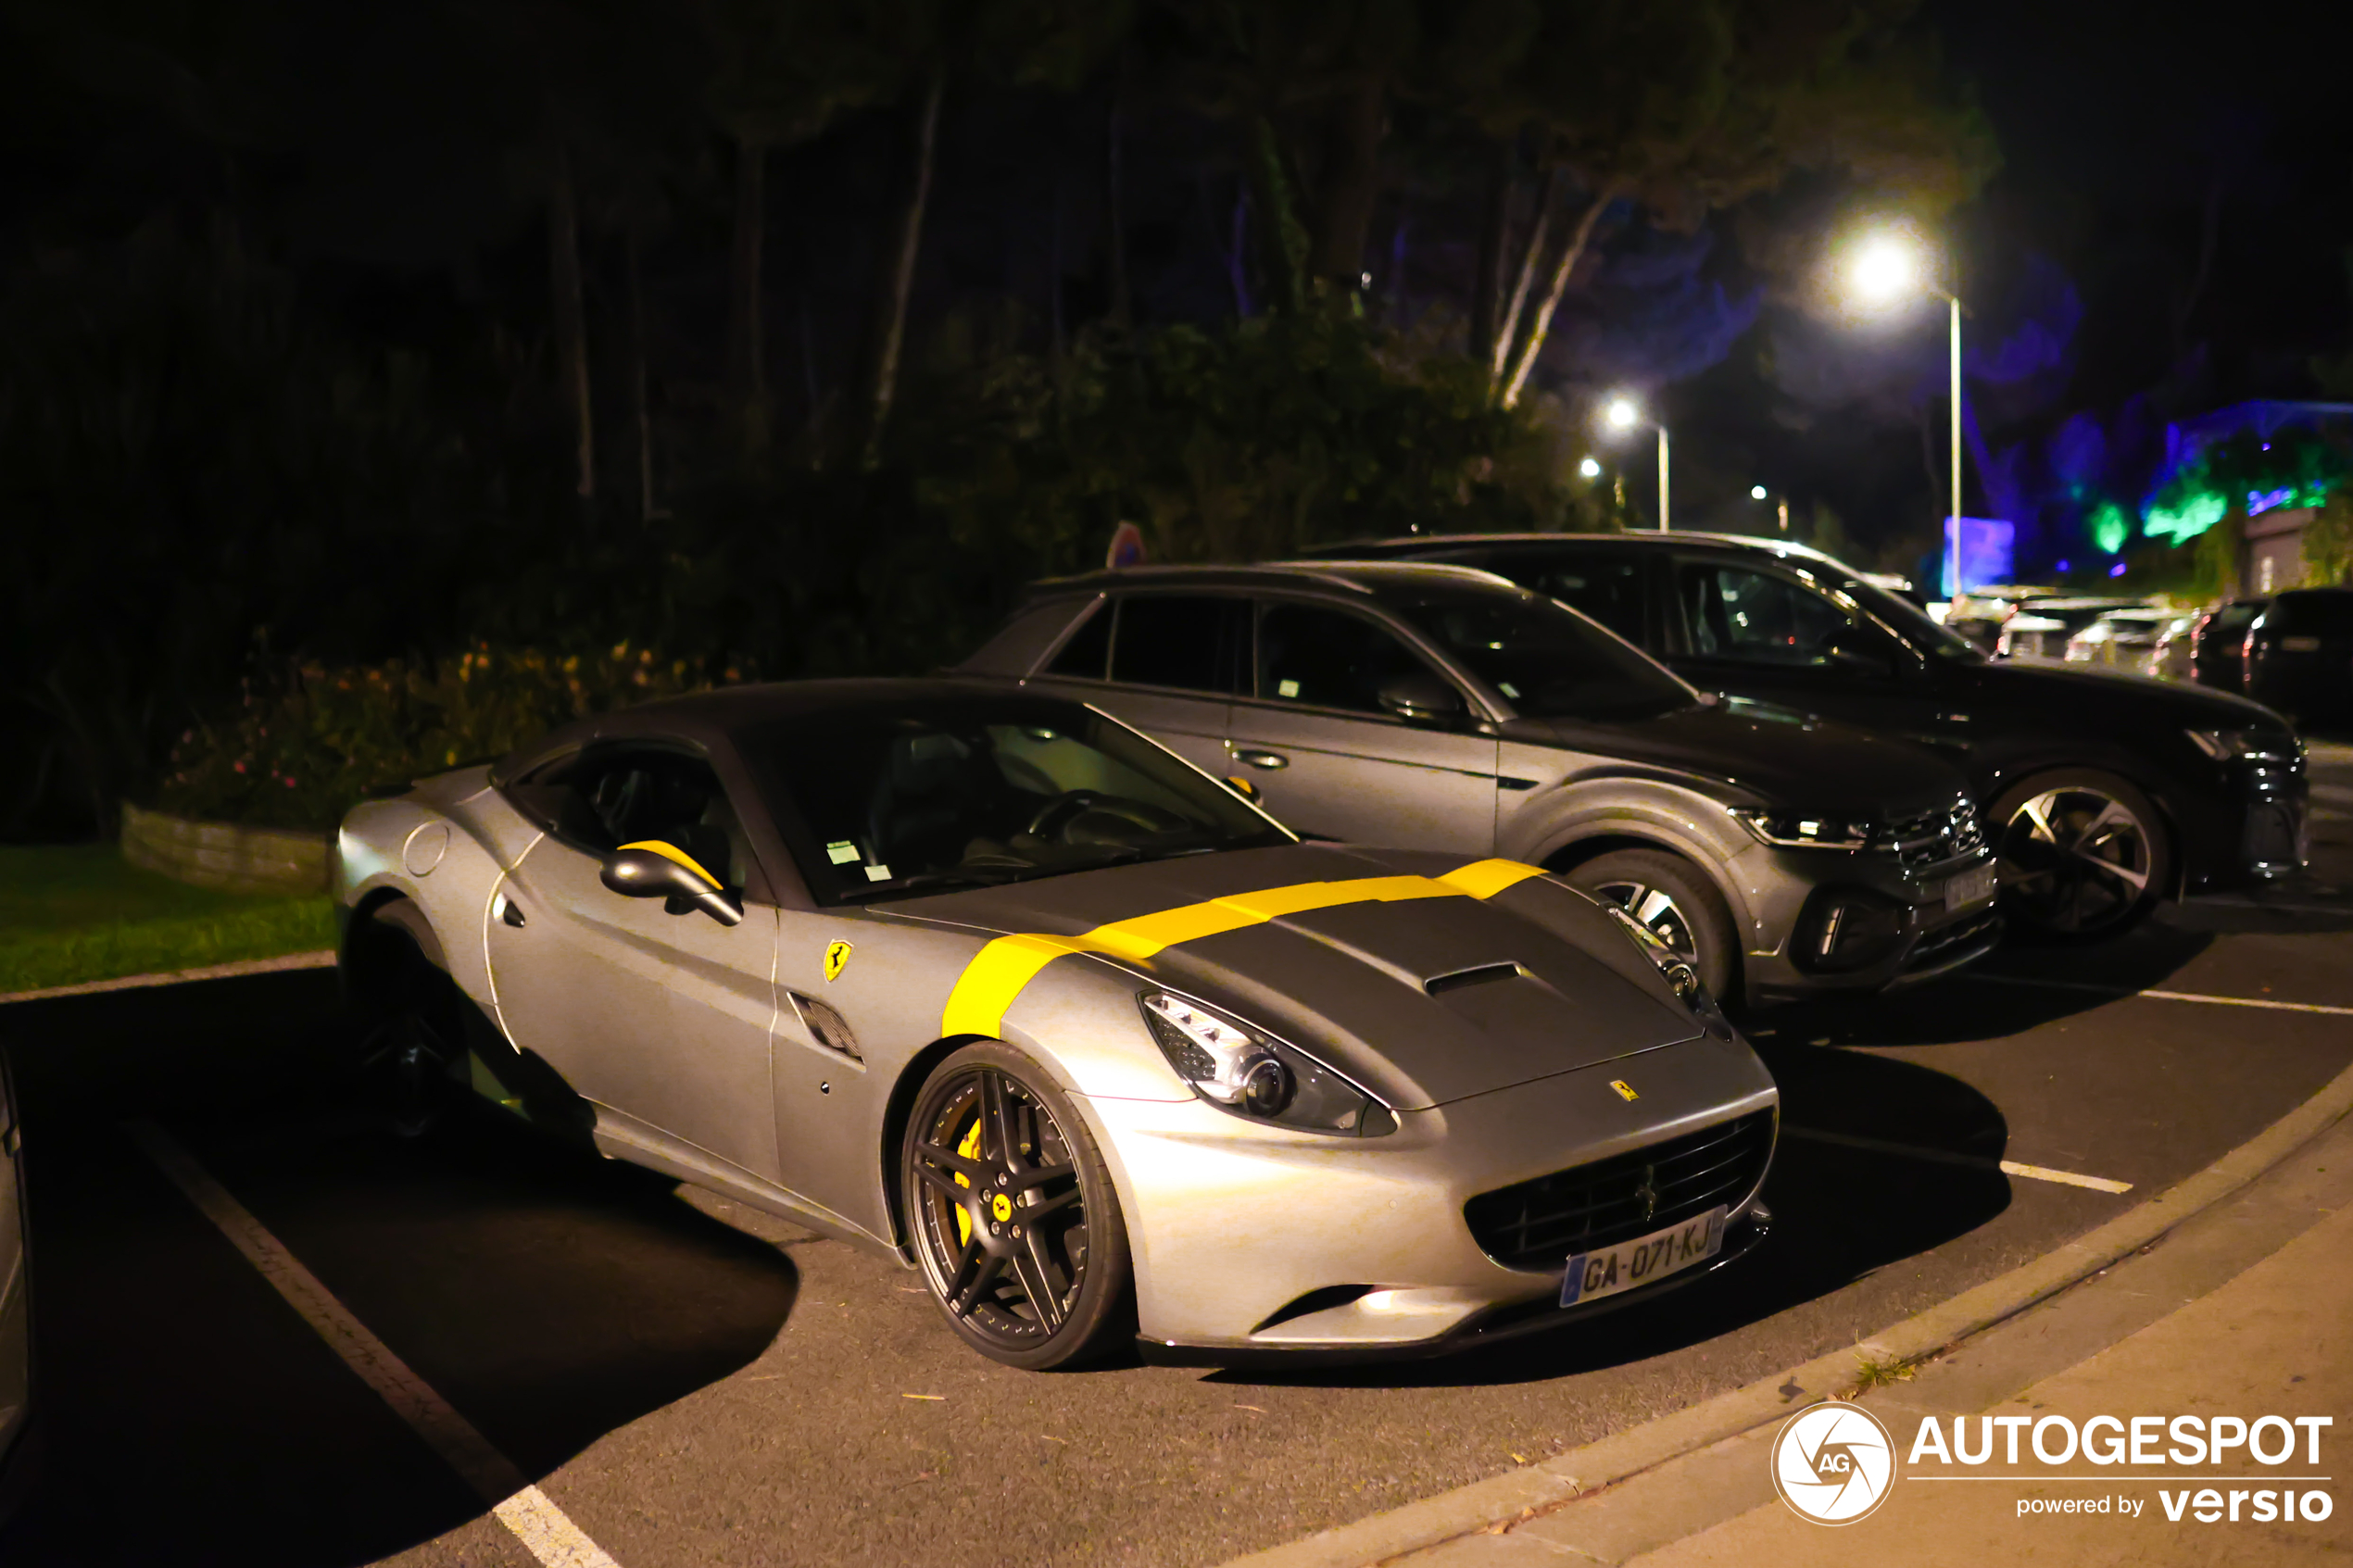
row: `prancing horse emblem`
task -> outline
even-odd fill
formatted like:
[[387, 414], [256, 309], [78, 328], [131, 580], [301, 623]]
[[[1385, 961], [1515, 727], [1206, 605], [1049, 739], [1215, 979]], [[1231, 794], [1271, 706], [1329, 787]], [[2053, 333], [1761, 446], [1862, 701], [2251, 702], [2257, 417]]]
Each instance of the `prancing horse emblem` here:
[[1646, 1223], [1655, 1218], [1659, 1203], [1659, 1194], [1655, 1186], [1655, 1166], [1644, 1166], [1642, 1179], [1634, 1195], [1641, 1207], [1642, 1219]]
[[824, 956], [824, 976], [829, 983], [837, 978], [851, 955], [853, 946], [849, 942], [837, 940], [828, 944]]

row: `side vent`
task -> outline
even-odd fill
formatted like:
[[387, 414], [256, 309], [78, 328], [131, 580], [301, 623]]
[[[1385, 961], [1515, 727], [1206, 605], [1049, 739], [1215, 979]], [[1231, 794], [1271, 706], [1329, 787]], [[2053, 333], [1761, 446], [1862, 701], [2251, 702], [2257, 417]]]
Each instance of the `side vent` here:
[[787, 991], [786, 996], [797, 1011], [803, 1026], [818, 1043], [854, 1060], [862, 1061], [862, 1057], [846, 1022], [837, 1011], [826, 1004], [799, 993]]
[[1424, 987], [1428, 995], [1436, 997], [1451, 991], [1518, 978], [1524, 972], [1516, 963], [1500, 963], [1464, 970], [1427, 979]]

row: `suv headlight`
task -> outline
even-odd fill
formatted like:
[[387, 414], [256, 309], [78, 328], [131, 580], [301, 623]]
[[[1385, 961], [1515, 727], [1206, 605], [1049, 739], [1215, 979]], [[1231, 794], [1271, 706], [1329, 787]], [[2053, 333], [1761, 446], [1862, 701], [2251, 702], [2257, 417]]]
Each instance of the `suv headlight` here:
[[1771, 809], [1729, 808], [1730, 813], [1761, 842], [1780, 847], [1817, 847], [1853, 850], [1869, 848], [1882, 836], [1878, 822], [1837, 813], [1816, 813]]
[[2290, 763], [2303, 760], [2304, 744], [2291, 734], [2254, 730], [2185, 731], [2189, 739], [2209, 758], [2220, 762], [2241, 759], [2263, 762]]
[[1737, 1037], [1730, 1021], [1692, 966], [1647, 927], [1619, 905], [1604, 900], [1602, 906], [1640, 950], [1655, 965], [1674, 995], [1689, 1008], [1706, 1032], [1725, 1041]]
[[1189, 997], [1150, 990], [1138, 997], [1146, 1022], [1168, 1063], [1202, 1098], [1234, 1114], [1298, 1129], [1343, 1135], [1374, 1136], [1396, 1130], [1393, 1112], [1357, 1086], [1310, 1056], [1260, 1031], [1250, 1029]]

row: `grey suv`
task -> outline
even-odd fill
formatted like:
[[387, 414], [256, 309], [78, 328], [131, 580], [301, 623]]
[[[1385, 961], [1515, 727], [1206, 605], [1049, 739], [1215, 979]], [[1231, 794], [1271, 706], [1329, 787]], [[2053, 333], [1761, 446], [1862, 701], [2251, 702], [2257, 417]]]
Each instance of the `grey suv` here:
[[1141, 568], [1048, 582], [962, 669], [1086, 699], [1253, 796], [1302, 834], [1403, 847], [1500, 856], [1542, 865], [1623, 907], [1689, 960], [1718, 996], [1872, 989], [1949, 972], [1982, 957], [1999, 938], [1993, 864], [1959, 775], [1924, 751], [1771, 707], [1704, 696], [1631, 645], [1554, 600], [1466, 567], [1355, 563], [1234, 568]]

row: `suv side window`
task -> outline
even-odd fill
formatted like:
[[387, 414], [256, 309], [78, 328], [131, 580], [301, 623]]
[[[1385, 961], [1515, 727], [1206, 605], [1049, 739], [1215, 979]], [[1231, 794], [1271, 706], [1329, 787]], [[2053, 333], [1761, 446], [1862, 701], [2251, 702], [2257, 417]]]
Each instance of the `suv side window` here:
[[1629, 553], [1604, 549], [1569, 550], [1547, 549], [1500, 553], [1480, 564], [1521, 585], [1559, 600], [1636, 645], [1644, 647], [1647, 624], [1644, 561]]
[[1311, 605], [1277, 602], [1265, 606], [1258, 624], [1256, 695], [1261, 698], [1385, 715], [1378, 696], [1387, 683], [1407, 674], [1435, 674], [1422, 659], [1383, 627], [1345, 612]]
[[1145, 594], [1122, 596], [1111, 652], [1111, 679], [1116, 683], [1220, 695], [1234, 694], [1247, 655], [1249, 601], [1208, 595]]
[[1114, 613], [1114, 606], [1106, 601], [1096, 604], [1083, 624], [1079, 626], [1054, 658], [1044, 673], [1054, 676], [1100, 681], [1105, 679]]
[[1851, 614], [1830, 598], [1779, 574], [1729, 563], [1684, 559], [1676, 565], [1676, 587], [1693, 657], [1752, 664], [1796, 667], [1824, 666], [1856, 652], [1859, 644], [1880, 640], [1863, 635]]
[[630, 843], [657, 839], [682, 850], [736, 891], [745, 887], [751, 860], [747, 836], [725, 790], [707, 759], [680, 749], [635, 746], [592, 749], [541, 769], [516, 786], [532, 806], [545, 811], [554, 835], [592, 852], [604, 853]]

